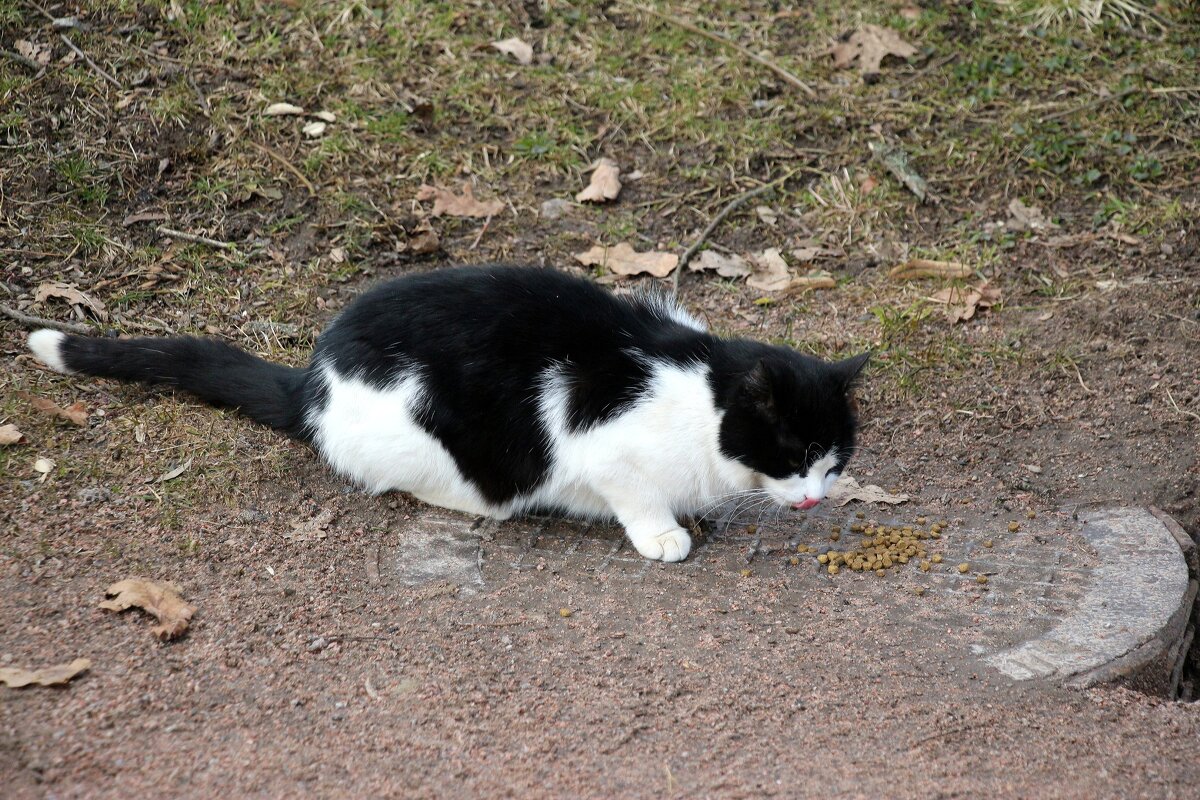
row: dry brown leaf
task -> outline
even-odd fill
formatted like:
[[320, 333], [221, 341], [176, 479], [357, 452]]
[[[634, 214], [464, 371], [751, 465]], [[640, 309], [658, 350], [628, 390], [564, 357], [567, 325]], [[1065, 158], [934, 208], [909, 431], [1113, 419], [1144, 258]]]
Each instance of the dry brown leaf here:
[[786, 287], [786, 292], [800, 292], [819, 289], [831, 289], [836, 287], [836, 281], [831, 274], [822, 270], [815, 270], [805, 275], [793, 278]]
[[15, 424], [6, 424], [0, 427], [0, 445], [9, 445], [19, 443], [23, 437], [22, 433]]
[[78, 675], [90, 668], [91, 660], [84, 658], [80, 658], [66, 664], [61, 664], [36, 670], [27, 670], [19, 668], [8, 667], [0, 668], [0, 682], [11, 688], [19, 688], [35, 684], [42, 686], [49, 686], [65, 684]]
[[746, 284], [755, 289], [768, 292], [781, 291], [788, 287], [792, 279], [785, 262], [779, 249], [771, 248], [756, 254], [752, 254], [753, 271]]
[[852, 501], [857, 501], [867, 503], [883, 503], [893, 505], [909, 501], [909, 496], [905, 494], [890, 494], [877, 485], [860, 485], [857, 480], [848, 474], [844, 474], [836, 481], [827, 494], [826, 499], [835, 505], [841, 507]]
[[575, 255], [575, 259], [586, 266], [601, 266], [618, 275], [626, 276], [646, 274], [661, 278], [671, 273], [677, 265], [679, 259], [677, 255], [658, 251], [637, 252], [627, 243], [620, 243], [611, 247], [598, 245], [584, 252]]
[[847, 69], [857, 60], [859, 71], [863, 74], [873, 74], [879, 72], [882, 60], [889, 55], [901, 58], [908, 58], [918, 53], [917, 48], [901, 39], [898, 33], [891, 29], [869, 24], [865, 24], [851, 35], [846, 41], [838, 43], [830, 51], [837, 69]]
[[41, 304], [47, 300], [55, 297], [64, 299], [73, 306], [83, 306], [90, 310], [101, 321], [108, 321], [108, 315], [103, 303], [95, 299], [78, 289], [75, 284], [66, 284], [59, 282], [44, 282], [37, 287], [33, 302]]
[[285, 538], [299, 542], [321, 540], [327, 537], [327, 530], [337, 514], [332, 510], [324, 509], [316, 517], [308, 518], [299, 518], [292, 521], [292, 531], [284, 534]]
[[490, 46], [501, 52], [511, 55], [522, 65], [528, 65], [532, 63], [533, 59], [533, 47], [516, 36], [508, 39], [492, 42]]
[[17, 52], [41, 66], [45, 66], [49, 64], [52, 56], [52, 51], [50, 45], [38, 44], [23, 39], [15, 40], [14, 46]]
[[37, 411], [67, 420], [81, 427], [86, 427], [88, 423], [88, 415], [85, 404], [80, 400], [65, 408], [60, 407], [50, 399], [26, 393], [20, 393]]
[[263, 112], [263, 116], [288, 116], [301, 115], [305, 112], [303, 108], [293, 104], [285, 102], [278, 102], [270, 105]]
[[187, 460], [162, 474], [153, 481], [160, 484], [177, 478], [190, 468], [193, 462], [193, 458], [188, 458]]
[[928, 298], [934, 302], [947, 305], [947, 315], [951, 322], [967, 321], [974, 317], [978, 309], [990, 307], [1000, 302], [1002, 297], [1000, 288], [990, 286], [986, 281], [975, 287], [946, 287]]
[[594, 202], [599, 203], [615, 199], [623, 186], [619, 180], [620, 170], [616, 163], [606, 158], [600, 158], [591, 174], [589, 185], [575, 196], [576, 202]]
[[420, 201], [434, 200], [434, 206], [431, 215], [436, 216], [448, 215], [452, 216], [484, 218], [493, 216], [506, 208], [502, 200], [481, 201], [476, 199], [471, 184], [464, 181], [461, 194], [457, 195], [450, 189], [428, 185], [421, 185], [416, 198]]
[[136, 606], [155, 616], [161, 622], [151, 630], [160, 640], [165, 641], [176, 638], [185, 632], [196, 609], [181, 598], [179, 588], [175, 583], [135, 579], [127, 579], [110, 585], [106, 591], [106, 595], [117, 595], [114, 599], [101, 602], [100, 608], [119, 612]]
[[724, 256], [712, 250], [705, 250], [688, 263], [688, 270], [693, 271], [701, 271], [714, 270], [720, 277], [737, 278], [749, 276], [752, 272], [750, 264], [743, 258], [735, 254]]
[[1006, 223], [1009, 229], [1019, 231], [1038, 231], [1059, 228], [1057, 224], [1047, 219], [1041, 209], [1035, 206], [1027, 206], [1018, 198], [1013, 198], [1008, 207], [1009, 218]]
[[421, 255], [433, 253], [440, 249], [440, 239], [436, 231], [425, 225], [410, 233], [407, 243], [407, 248], [410, 253]]
[[895, 280], [908, 280], [922, 278], [962, 279], [970, 277], [972, 273], [971, 268], [958, 262], [941, 261], [924, 259], [911, 259], [889, 270], [888, 276]]
[[157, 221], [165, 221], [169, 219], [166, 213], [154, 211], [149, 211], [132, 214], [125, 217], [122, 222], [122, 227], [129, 227], [137, 223]]

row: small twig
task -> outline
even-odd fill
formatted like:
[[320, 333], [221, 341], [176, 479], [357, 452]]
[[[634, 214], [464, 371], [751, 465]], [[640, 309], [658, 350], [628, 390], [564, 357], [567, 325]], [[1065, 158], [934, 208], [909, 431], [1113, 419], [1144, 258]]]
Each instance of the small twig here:
[[310, 196], [316, 196], [316, 190], [313, 184], [294, 166], [283, 156], [274, 150], [264, 145], [258, 143], [252, 140], [247, 140], [251, 145], [282, 165], [296, 176], [306, 188]]
[[937, 739], [943, 739], [950, 736], [986, 726], [989, 722], [980, 722], [961, 726], [944, 731], [940, 731], [917, 740], [908, 746], [909, 750], [927, 742]]
[[186, 82], [196, 96], [202, 113], [206, 118], [211, 116], [211, 107], [205, 95], [196, 82], [190, 74], [186, 76]]
[[176, 230], [161, 225], [156, 227], [155, 231], [164, 236], [194, 243], [203, 244], [225, 250], [232, 250], [237, 249], [235, 245], [231, 243], [217, 240], [207, 237]]
[[[1095, 393], [1089, 388], [1082, 377], [1081, 372], [1076, 362], [1072, 359], [1067, 359], [1068, 363], [1070, 363], [1074, 371], [1080, 386], [1082, 387], [1086, 394], [1091, 395]], [[1064, 367], [1063, 372], [1069, 376]]]
[[474, 250], [479, 244], [483, 236], [487, 230], [493, 218], [493, 215], [489, 215], [485, 220], [484, 224], [483, 224], [473, 242], [467, 250]]
[[0, 54], [22, 65], [35, 72], [41, 71], [42, 67], [37, 62], [21, 54], [6, 50], [0, 49]]
[[1171, 404], [1178, 413], [1192, 418], [1200, 422], [1200, 414], [1187, 410], [1183, 409], [1178, 405], [1169, 389], [1166, 392], [1168, 398]]
[[744, 46], [721, 34], [701, 28], [688, 21], [668, 15], [651, 8], [626, 0], [617, 0], [618, 4], [632, 8], [734, 49], [755, 62], [769, 69], [810, 98], [816, 98], [815, 91], [795, 75], [781, 66], [754, 53]]
[[721, 222], [744, 203], [777, 187], [796, 174], [797, 170], [792, 170], [776, 180], [738, 195], [731, 201], [714, 217], [703, 231], [681, 256], [672, 279], [672, 293], [677, 294], [681, 275], [691, 259]]
[[0, 304], [0, 313], [28, 327], [43, 327], [83, 335], [92, 335], [94, 331], [83, 325], [59, 321], [25, 314], [9, 307]]
[[58, 34], [63, 42], [78, 56], [83, 59], [88, 66], [101, 77], [112, 84], [119, 89], [124, 88], [120, 82], [114, 77], [105, 71], [97, 64], [83, 51], [78, 47], [64, 34]]
[[1096, 98], [1088, 102], [1072, 108], [1063, 110], [1040, 118], [1039, 122], [1043, 124], [1050, 121], [1077, 113], [1089, 110], [1109, 102], [1122, 99], [1141, 90], [1137, 88], [1129, 88], [1117, 93], [1106, 96]]

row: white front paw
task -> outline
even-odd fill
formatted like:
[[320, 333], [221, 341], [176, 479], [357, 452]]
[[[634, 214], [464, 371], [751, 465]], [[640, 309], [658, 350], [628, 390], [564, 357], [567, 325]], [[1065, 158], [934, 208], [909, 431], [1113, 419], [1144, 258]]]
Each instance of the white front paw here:
[[686, 558], [691, 548], [691, 540], [689, 535], [682, 527], [677, 527], [658, 534], [630, 534], [630, 538], [635, 547], [641, 555], [648, 559], [659, 560], [666, 562], [678, 562]]

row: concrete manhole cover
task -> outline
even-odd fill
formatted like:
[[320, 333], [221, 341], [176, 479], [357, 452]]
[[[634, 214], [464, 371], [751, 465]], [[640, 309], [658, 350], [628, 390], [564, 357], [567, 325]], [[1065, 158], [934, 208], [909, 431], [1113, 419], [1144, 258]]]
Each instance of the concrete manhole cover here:
[[[696, 538], [692, 554], [684, 563], [665, 565], [640, 558], [615, 525], [594, 525], [552, 518], [530, 518], [497, 523], [437, 512], [407, 521], [380, 555], [381, 573], [406, 586], [442, 581], [469, 588], [503, 584], [524, 571], [539, 570], [580, 580], [653, 581], [663, 569], [689, 578], [689, 592], [710, 592], [718, 602], [730, 575], [767, 579], [773, 592], [803, 600], [816, 588], [836, 587], [847, 604], [868, 604], [897, 628], [910, 630], [914, 640], [935, 640], [948, 630], [969, 632], [958, 639], [973, 658], [1013, 680], [1047, 678], [1087, 684], [1112, 675], [1103, 669], [1126, 658], [1128, 672], [1148, 661], [1182, 632], [1181, 611], [1190, 605], [1188, 572], [1180, 547], [1163, 522], [1141, 507], [1081, 512], [949, 519], [939, 538], [924, 541], [929, 555], [938, 554], [942, 560], [923, 573], [917, 560], [888, 569], [884, 577], [846, 569], [833, 577], [816, 560], [815, 551], [847, 551], [864, 540], [857, 527], [928, 529], [937, 518], [930, 516], [922, 526], [918, 509], [856, 512], [849, 507], [747, 522], [716, 518]], [[920, 591], [921, 603], [909, 602]]]

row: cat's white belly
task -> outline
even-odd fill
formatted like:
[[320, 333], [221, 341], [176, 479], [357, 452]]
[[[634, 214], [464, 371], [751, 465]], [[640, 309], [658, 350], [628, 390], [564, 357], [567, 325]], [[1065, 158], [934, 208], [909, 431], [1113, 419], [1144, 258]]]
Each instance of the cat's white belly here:
[[373, 492], [406, 491], [429, 504], [500, 519], [539, 508], [553, 508], [574, 516], [598, 519], [615, 517], [614, 498], [627, 499], [631, 505], [659, 506], [680, 514], [696, 511], [710, 500], [757, 485], [751, 470], [720, 456], [718, 442], [720, 416], [714, 406], [704, 369], [659, 368], [643, 398], [611, 420], [574, 433], [566, 427], [566, 392], [549, 373], [540, 398], [540, 411], [549, 433], [552, 466], [537, 490], [500, 505], [490, 503], [462, 473], [446, 448], [417, 422], [414, 412], [424, 399], [420, 376], [412, 374], [382, 390], [358, 379], [344, 377], [325, 366], [324, 373], [328, 395], [325, 405], [309, 419], [317, 449], [335, 470]]

